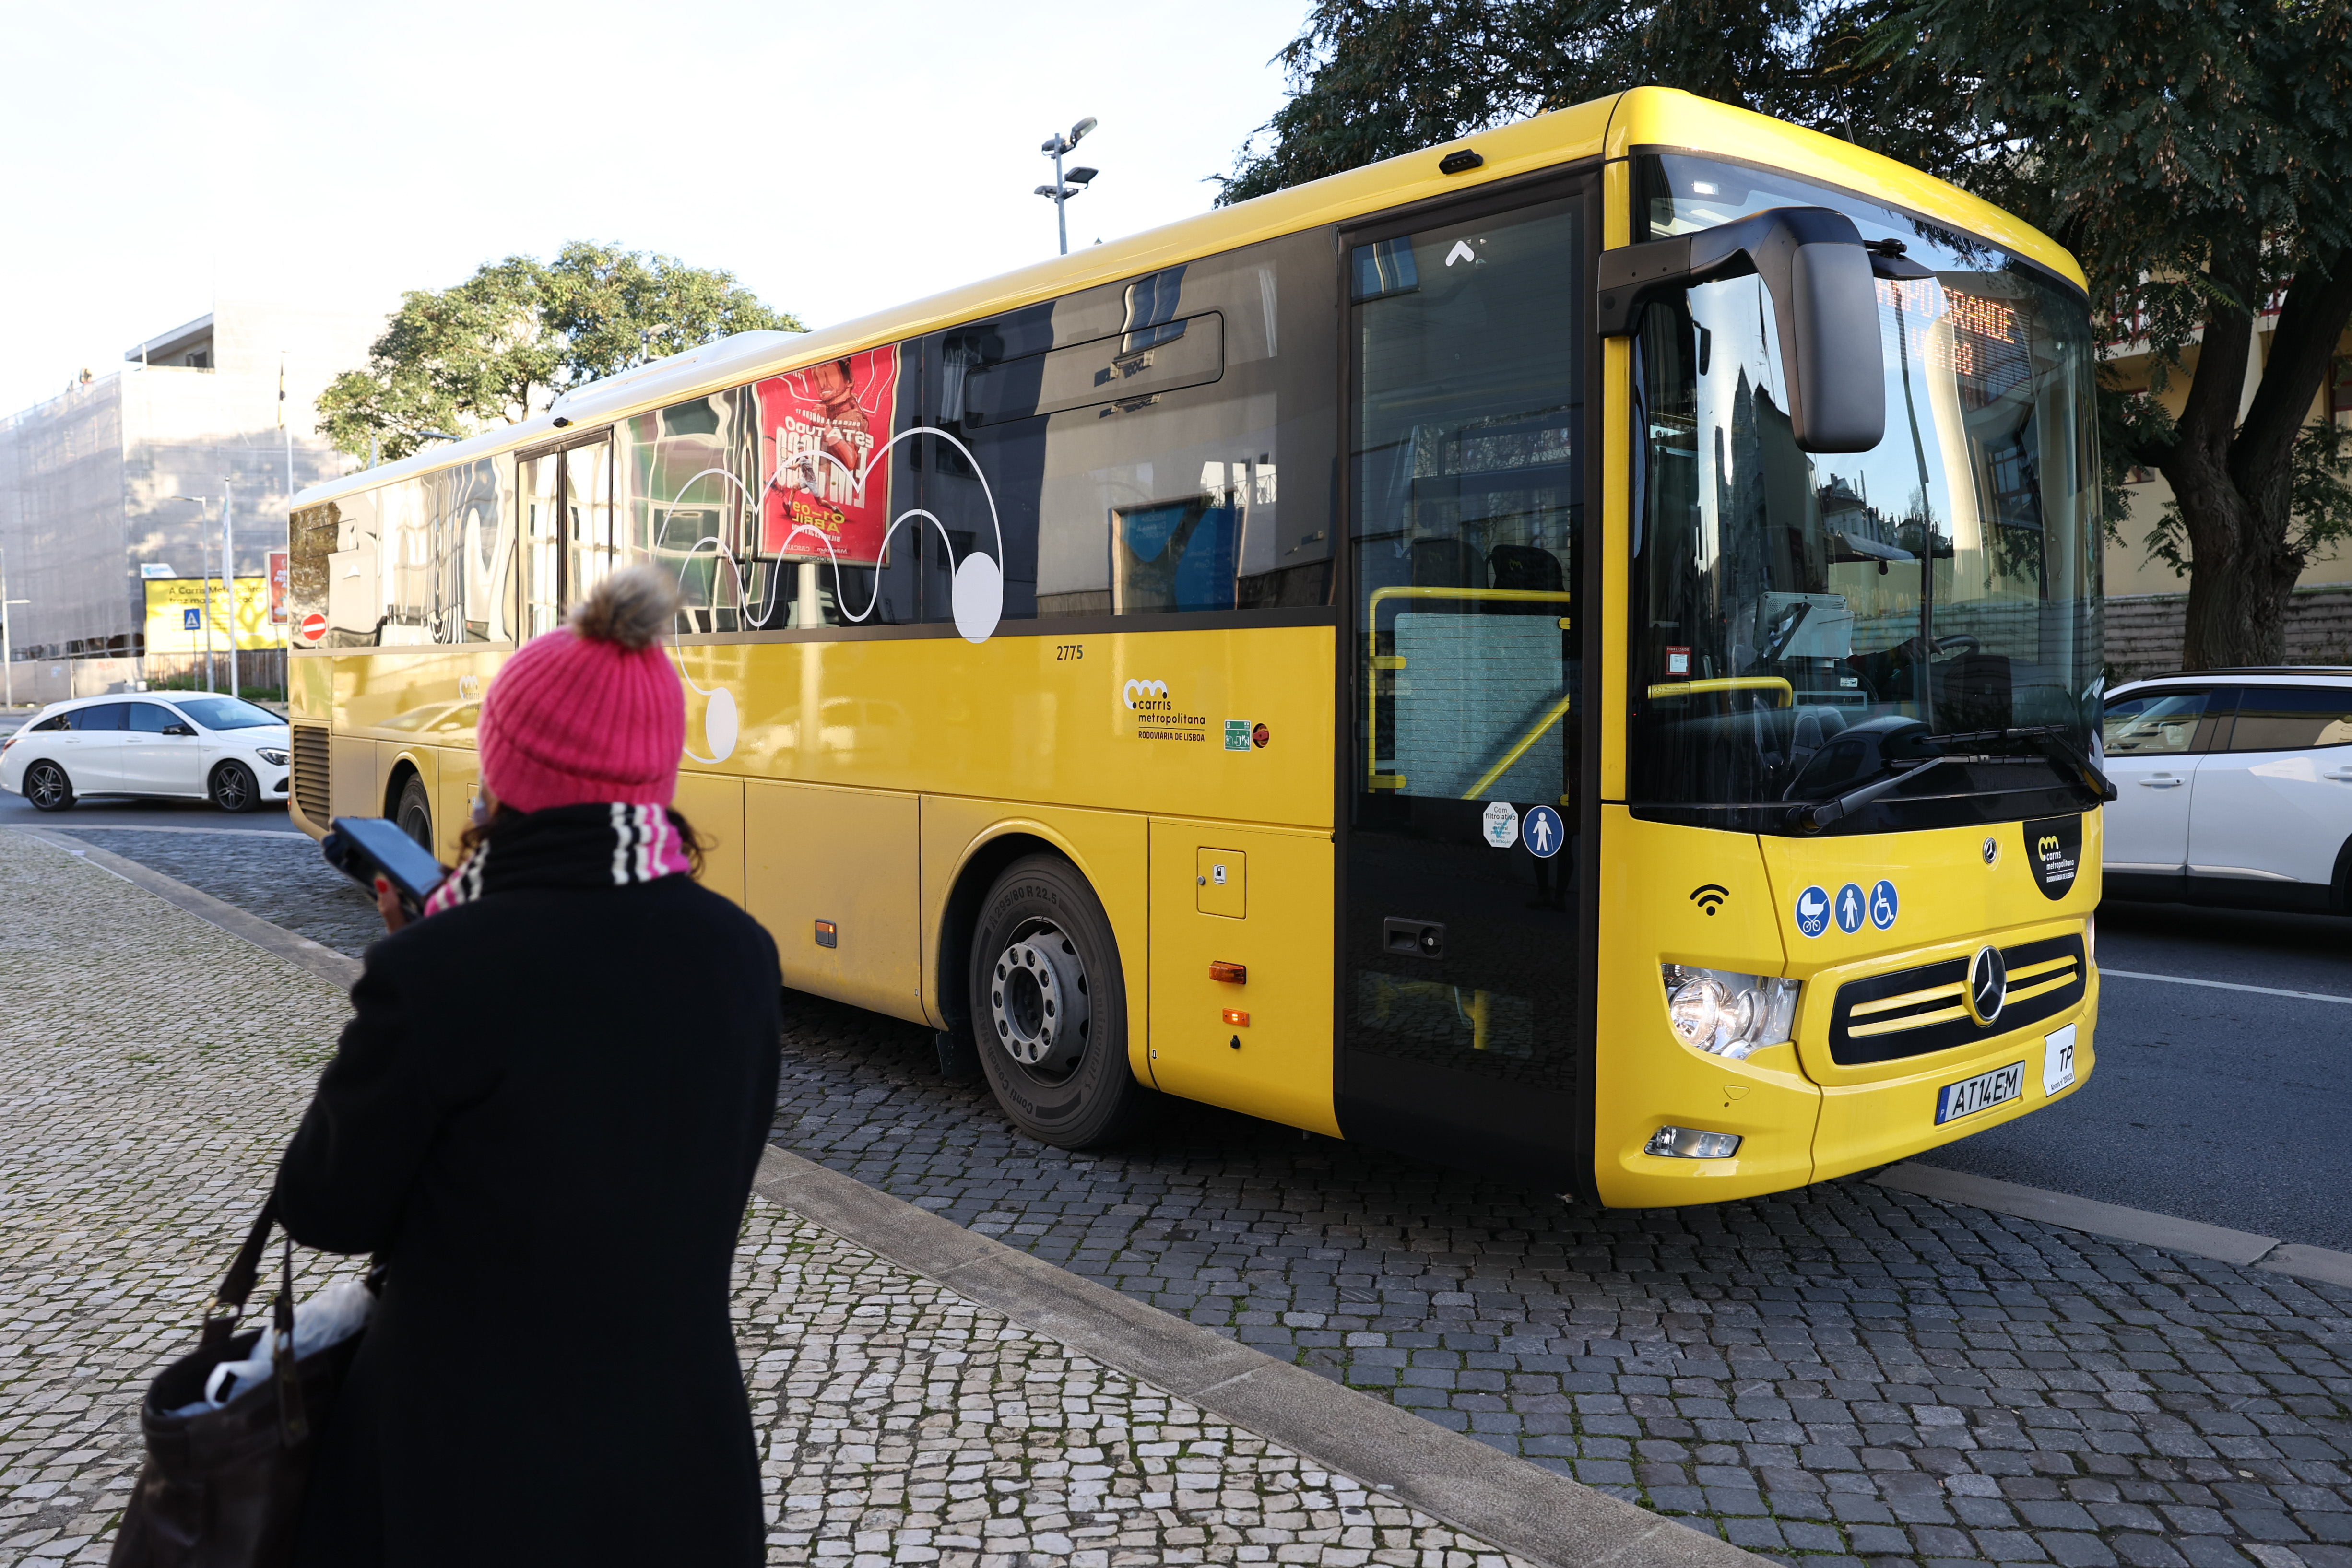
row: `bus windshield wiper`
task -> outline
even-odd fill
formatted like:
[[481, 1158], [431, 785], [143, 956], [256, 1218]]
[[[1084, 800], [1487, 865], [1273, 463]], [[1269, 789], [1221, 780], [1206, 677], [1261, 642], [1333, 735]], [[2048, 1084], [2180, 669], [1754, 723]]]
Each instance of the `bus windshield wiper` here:
[[[1915, 737], [1915, 743], [1955, 744], [2025, 740], [2033, 743], [2044, 758], [2057, 765], [2062, 773], [2073, 772], [2103, 800], [2112, 801], [2118, 796], [2115, 784], [2066, 738], [2061, 727], [2050, 726]], [[2023, 760], [1974, 753], [1947, 753], [1918, 760], [1902, 771], [1872, 779], [1831, 800], [1792, 810], [1791, 823], [1809, 832], [1816, 831], [1873, 802], [1906, 781], [1945, 762]], [[1892, 768], [1908, 758], [1891, 760], [1885, 765]]]
[[1814, 831], [1863, 808], [1903, 783], [1934, 768], [1951, 758], [1934, 756], [1900, 772], [1869, 782], [1826, 801], [1798, 809], [1791, 815], [1792, 821], [1808, 832]]
[[[2060, 773], [2074, 773], [2101, 800], [2111, 801], [2117, 798], [2117, 788], [2067, 737], [2062, 725], [2047, 725], [1972, 732], [1934, 735], [1918, 737], [1919, 744], [1950, 745], [2021, 740], [2032, 744], [2044, 758], [2057, 765]], [[1956, 754], [1948, 754], [1954, 761], [1960, 759]], [[2003, 760], [1989, 757], [1979, 760]]]

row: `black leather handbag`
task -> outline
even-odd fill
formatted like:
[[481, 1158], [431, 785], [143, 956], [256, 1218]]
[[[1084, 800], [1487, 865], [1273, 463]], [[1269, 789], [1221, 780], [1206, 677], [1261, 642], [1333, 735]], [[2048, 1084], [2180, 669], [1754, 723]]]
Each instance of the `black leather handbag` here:
[[[291, 1560], [306, 1482], [325, 1420], [364, 1333], [356, 1333], [298, 1361], [293, 1354], [293, 1299], [290, 1237], [282, 1245], [280, 1282], [268, 1327], [236, 1331], [276, 1218], [274, 1197], [259, 1215], [206, 1312], [198, 1348], [171, 1364], [151, 1382], [141, 1411], [147, 1457], [110, 1558], [110, 1568], [278, 1568]], [[267, 1383], [236, 1394], [226, 1406], [188, 1415], [169, 1414], [203, 1398], [206, 1381], [216, 1364], [248, 1359], [264, 1333], [271, 1335], [273, 1375]]]

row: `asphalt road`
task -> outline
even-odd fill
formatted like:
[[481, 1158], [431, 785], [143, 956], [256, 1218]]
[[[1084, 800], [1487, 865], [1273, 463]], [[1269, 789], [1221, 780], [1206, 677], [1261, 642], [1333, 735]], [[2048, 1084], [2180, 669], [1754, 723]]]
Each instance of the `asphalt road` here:
[[103, 828], [157, 827], [251, 830], [299, 832], [289, 821], [283, 803], [261, 801], [250, 811], [231, 815], [200, 800], [181, 801], [109, 797], [84, 798], [65, 812], [46, 813], [36, 810], [23, 796], [0, 789], [0, 826], [36, 827], [46, 825], [67, 832]]
[[1922, 1156], [1929, 1164], [2340, 1250], [2352, 1250], [2352, 1204], [2347, 1204], [2344, 1145], [2352, 1113], [2352, 1005], [2132, 978], [2117, 969], [2352, 998], [2352, 919], [2109, 902], [2099, 911], [2096, 956], [2103, 985], [2094, 1076], [2063, 1103]]

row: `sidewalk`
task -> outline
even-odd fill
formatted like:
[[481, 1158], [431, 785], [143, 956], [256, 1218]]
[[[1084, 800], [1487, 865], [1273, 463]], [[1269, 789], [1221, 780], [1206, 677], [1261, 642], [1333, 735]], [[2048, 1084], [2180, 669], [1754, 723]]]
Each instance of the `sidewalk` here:
[[[103, 1563], [141, 1456], [135, 1406], [148, 1376], [192, 1341], [197, 1317], [347, 1013], [339, 988], [29, 833], [0, 832], [0, 1566]], [[1387, 1563], [1468, 1568], [1523, 1562], [1207, 1414], [869, 1252], [767, 1199], [755, 1197], [738, 1259], [734, 1310], [763, 1450], [773, 1563], [982, 1563], [992, 1568], [1201, 1563]], [[310, 1254], [300, 1288], [306, 1294], [346, 1265]]]

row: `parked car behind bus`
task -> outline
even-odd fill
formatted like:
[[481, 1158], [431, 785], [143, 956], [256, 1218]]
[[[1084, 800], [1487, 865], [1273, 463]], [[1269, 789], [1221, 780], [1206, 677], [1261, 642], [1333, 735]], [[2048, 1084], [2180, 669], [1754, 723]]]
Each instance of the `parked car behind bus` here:
[[284, 800], [289, 791], [289, 733], [285, 719], [250, 702], [221, 695], [158, 693], [78, 699], [49, 705], [0, 745], [0, 787], [23, 795], [40, 811], [64, 811], [85, 795], [120, 795], [208, 799], [226, 812], [248, 811], [264, 800]]
[[2266, 667], [2172, 674], [2125, 684], [2105, 697], [2103, 731], [2105, 768], [2120, 796], [2107, 810], [2104, 867], [2106, 896], [2352, 915], [2352, 667]]

